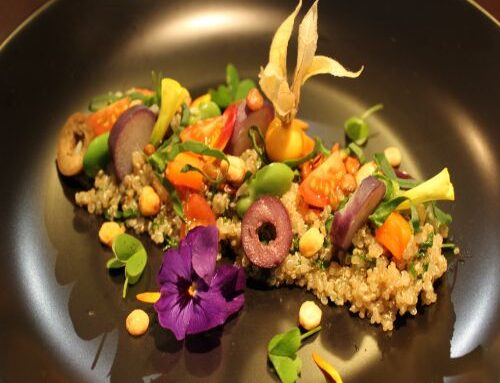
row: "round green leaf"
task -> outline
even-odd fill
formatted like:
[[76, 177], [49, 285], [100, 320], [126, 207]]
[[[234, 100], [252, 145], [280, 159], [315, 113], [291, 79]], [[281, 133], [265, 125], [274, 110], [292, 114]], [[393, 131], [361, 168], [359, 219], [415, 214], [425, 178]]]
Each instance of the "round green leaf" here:
[[144, 250], [142, 243], [138, 239], [128, 234], [124, 233], [117, 236], [114, 240], [112, 245], [112, 249], [115, 255], [120, 261], [125, 262], [133, 255], [140, 250]]

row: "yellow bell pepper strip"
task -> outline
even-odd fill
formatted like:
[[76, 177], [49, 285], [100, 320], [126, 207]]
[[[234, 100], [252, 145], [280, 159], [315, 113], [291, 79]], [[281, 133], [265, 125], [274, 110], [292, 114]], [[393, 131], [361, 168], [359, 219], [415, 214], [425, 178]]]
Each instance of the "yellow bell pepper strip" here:
[[201, 105], [200, 104], [212, 101], [209, 93], [207, 93], [200, 96], [193, 100], [194, 101], [190, 104], [190, 108], [197, 108]]
[[295, 160], [308, 154], [314, 149], [314, 140], [307, 136], [304, 130], [307, 130], [307, 124], [298, 119], [293, 119], [290, 124], [284, 124], [279, 118], [275, 118], [269, 126], [266, 132], [265, 139], [266, 151], [269, 158], [275, 162], [281, 162], [287, 160]]
[[144, 303], [149, 303], [154, 304], [160, 297], [160, 292], [143, 292], [145, 293], [140, 293], [136, 295], [136, 299]]
[[159, 115], [152, 132], [150, 142], [150, 143], [157, 147], [161, 142], [166, 134], [175, 113], [181, 106], [182, 102], [189, 97], [189, 92], [176, 81], [170, 78], [163, 78], [161, 84], [161, 103]]
[[440, 200], [447, 200], [454, 201], [455, 198], [453, 185], [450, 180], [450, 176], [447, 168], [444, 168], [442, 171], [433, 177], [415, 187], [399, 194], [409, 199], [400, 204], [397, 208], [397, 210], [401, 210], [410, 209], [411, 204], [416, 205], [426, 202]]
[[391, 252], [396, 261], [401, 261], [403, 258], [403, 254], [411, 238], [412, 234], [411, 228], [409, 222], [397, 212], [392, 212], [388, 217], [382, 226], [376, 229], [376, 233], [375, 237], [377, 241]]
[[333, 366], [332, 366], [328, 363], [315, 352], [313, 352], [312, 355], [314, 361], [325, 377], [327, 383], [343, 383], [342, 379], [340, 375]]

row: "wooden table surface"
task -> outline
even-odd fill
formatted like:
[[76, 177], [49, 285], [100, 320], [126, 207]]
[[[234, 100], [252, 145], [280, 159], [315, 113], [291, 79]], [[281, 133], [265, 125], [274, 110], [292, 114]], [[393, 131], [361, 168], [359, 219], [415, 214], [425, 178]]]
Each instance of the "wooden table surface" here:
[[[15, 29], [19, 25], [37, 9], [48, 1], [46, 0], [2, 0], [0, 7], [0, 43], [4, 41]], [[498, 19], [500, 21], [500, 0], [476, 0], [480, 5]], [[464, 0], [456, 0], [459, 1], [466, 1]]]

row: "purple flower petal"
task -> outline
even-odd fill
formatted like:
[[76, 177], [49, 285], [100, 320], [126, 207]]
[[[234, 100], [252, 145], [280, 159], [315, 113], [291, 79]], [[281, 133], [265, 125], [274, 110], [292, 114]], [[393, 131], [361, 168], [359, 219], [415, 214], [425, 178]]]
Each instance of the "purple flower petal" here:
[[212, 280], [209, 290], [214, 292], [219, 291], [226, 301], [225, 306], [226, 314], [227, 312], [226, 318], [241, 309], [244, 303], [244, 289], [246, 285], [246, 277], [243, 269], [238, 267], [227, 265], [222, 265], [217, 271]]
[[208, 284], [214, 275], [218, 248], [218, 231], [216, 226], [206, 226], [208, 227], [199, 226], [189, 231], [184, 241], [190, 245], [192, 254], [192, 266], [197, 275], [201, 278]]
[[165, 252], [160, 270], [159, 271], [157, 280], [160, 287], [167, 283], [171, 283], [176, 284], [180, 279], [182, 280], [191, 281], [193, 271], [191, 261], [191, 249], [188, 243], [182, 241], [179, 245], [178, 249], [170, 249]]
[[177, 340], [181, 340], [185, 338], [187, 328], [194, 314], [193, 310], [194, 300], [185, 294], [173, 294], [162, 289], [160, 299], [155, 303], [154, 307], [158, 314], [159, 323], [163, 327], [171, 330], [174, 334]]
[[226, 302], [222, 295], [218, 292], [207, 291], [198, 293], [198, 298], [192, 308], [193, 315], [191, 317], [187, 328], [186, 334], [196, 334], [213, 328], [223, 324], [227, 318], [225, 307]]

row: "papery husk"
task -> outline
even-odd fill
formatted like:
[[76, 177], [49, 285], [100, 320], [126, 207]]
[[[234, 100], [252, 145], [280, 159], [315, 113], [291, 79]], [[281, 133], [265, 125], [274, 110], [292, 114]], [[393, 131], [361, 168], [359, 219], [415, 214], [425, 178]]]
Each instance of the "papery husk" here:
[[339, 63], [333, 59], [325, 56], [315, 56], [318, 37], [317, 25], [318, 15], [318, 0], [316, 0], [304, 17], [299, 27], [297, 61], [291, 88], [288, 82], [287, 75], [286, 59], [289, 40], [293, 29], [295, 19], [303, 2], [300, 0], [296, 8], [279, 27], [274, 36], [271, 44], [268, 63], [265, 68], [261, 68], [259, 85], [264, 93], [273, 103], [277, 117], [288, 125], [295, 117], [298, 111], [301, 87], [310, 77], [320, 74], [330, 74], [334, 76], [354, 78], [361, 74], [363, 67], [358, 72], [352, 72], [346, 69]]

